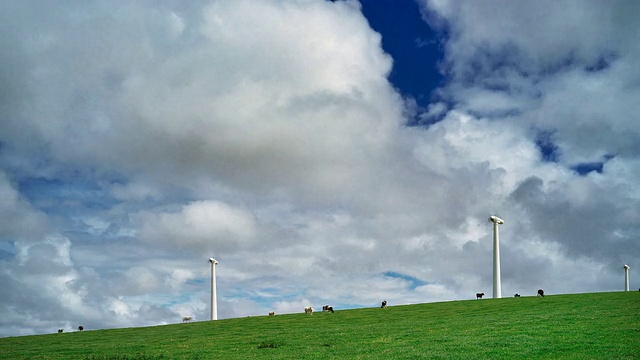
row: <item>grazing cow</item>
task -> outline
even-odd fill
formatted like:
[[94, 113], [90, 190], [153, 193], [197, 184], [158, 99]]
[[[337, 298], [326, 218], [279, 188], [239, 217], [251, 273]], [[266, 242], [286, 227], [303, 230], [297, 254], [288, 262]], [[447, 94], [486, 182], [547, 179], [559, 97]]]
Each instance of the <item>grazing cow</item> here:
[[324, 305], [322, 309], [323, 312], [328, 311], [332, 313], [334, 313], [333, 307], [328, 305]]
[[83, 331], [84, 330], [83, 326], [78, 326], [78, 331]]
[[191, 321], [192, 320], [192, 316], [184, 316], [183, 319], [183, 323], [187, 323]]
[[477, 299], [482, 299], [482, 297], [486, 294], [482, 293], [478, 293], [477, 294], [476, 293]]
[[310, 315], [312, 315], [313, 311], [313, 307], [309, 306], [310, 307], [305, 307], [305, 314]]
[[537, 296], [544, 297], [544, 291], [542, 289], [538, 289], [537, 294]]
[[385, 300], [383, 300], [381, 304], [381, 308], [386, 308], [387, 306], [387, 301]]
[[520, 294], [517, 293], [513, 296], [516, 297], [520, 297]]
[[58, 333], [63, 333], [64, 330], [62, 329], [58, 329]]
[[273, 311], [272, 311], [268, 313], [268, 316], [275, 316], [275, 312]]

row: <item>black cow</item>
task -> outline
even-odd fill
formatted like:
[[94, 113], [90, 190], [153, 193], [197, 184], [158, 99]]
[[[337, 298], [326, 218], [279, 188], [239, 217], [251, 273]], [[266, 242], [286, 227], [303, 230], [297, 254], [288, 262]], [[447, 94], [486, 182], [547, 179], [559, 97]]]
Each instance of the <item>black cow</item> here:
[[544, 291], [542, 289], [538, 289], [537, 294], [537, 296], [544, 297]]
[[383, 300], [381, 304], [381, 308], [386, 308], [387, 306], [387, 301], [385, 300]]
[[334, 311], [333, 307], [328, 305], [324, 305], [322, 308], [323, 313], [324, 311], [328, 311], [332, 313], [334, 313]]
[[513, 296], [516, 297], [520, 297], [520, 294], [517, 293]]
[[477, 299], [482, 299], [482, 297], [486, 294], [482, 293], [477, 293], [476, 295]]

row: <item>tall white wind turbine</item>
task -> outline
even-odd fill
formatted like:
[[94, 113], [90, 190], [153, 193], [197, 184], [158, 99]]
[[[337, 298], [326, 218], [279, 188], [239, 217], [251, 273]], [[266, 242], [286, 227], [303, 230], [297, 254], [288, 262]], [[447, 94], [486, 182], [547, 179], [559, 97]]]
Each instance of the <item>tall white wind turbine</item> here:
[[211, 320], [217, 320], [217, 308], [216, 287], [216, 279], [215, 266], [219, 263], [214, 258], [210, 258], [209, 260], [211, 264]]
[[629, 291], [629, 271], [630, 267], [629, 266], [625, 264], [624, 266], [625, 272], [625, 291]]
[[494, 215], [489, 217], [489, 221], [493, 222], [493, 298], [501, 298], [501, 286], [500, 263], [499, 240], [499, 234], [498, 225], [504, 224], [504, 221], [498, 217]]

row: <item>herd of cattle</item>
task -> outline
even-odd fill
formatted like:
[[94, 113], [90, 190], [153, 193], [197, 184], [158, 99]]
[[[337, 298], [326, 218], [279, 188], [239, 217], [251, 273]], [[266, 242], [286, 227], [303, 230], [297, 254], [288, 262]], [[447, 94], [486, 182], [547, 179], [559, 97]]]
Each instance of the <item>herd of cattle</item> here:
[[[333, 313], [334, 311], [333, 307], [328, 305], [325, 305], [322, 307], [322, 311], [325, 312], [327, 311]], [[305, 307], [304, 311], [306, 315], [312, 315], [313, 313], [313, 307], [309, 306]], [[543, 289], [538, 289], [537, 294], [538, 297], [544, 297], [544, 293]], [[478, 299], [482, 299], [482, 297], [486, 294], [482, 293], [476, 293], [476, 298]], [[386, 308], [387, 306], [387, 301], [383, 300], [381, 304], [381, 308]], [[271, 311], [273, 312], [269, 312], [269, 316], [274, 316], [275, 312]], [[513, 297], [521, 297], [521, 295], [517, 293], [513, 295], [515, 296]]]
[[[78, 331], [82, 331], [84, 330], [83, 326], [78, 326]], [[58, 333], [63, 333], [64, 331], [64, 329], [60, 328], [59, 330], [58, 328]]]
[[[334, 310], [332, 306], [328, 305], [324, 305], [322, 308], [322, 312], [329, 312], [334, 313]], [[312, 315], [314, 310], [313, 306], [309, 306], [304, 308], [304, 311], [306, 315]], [[381, 304], [381, 308], [386, 308], [387, 306], [387, 301], [383, 300]], [[267, 314], [270, 316], [275, 316], [275, 311], [272, 311]]]
[[[334, 311], [333, 307], [328, 305], [324, 305], [322, 308], [323, 313], [324, 312], [329, 312], [333, 313]], [[312, 306], [304, 307], [304, 311], [306, 315], [312, 315], [314, 310]], [[544, 297], [544, 292], [542, 289], [538, 289], [537, 294], [538, 297]], [[482, 299], [482, 297], [486, 294], [482, 293], [477, 293], [476, 296], [477, 299]], [[387, 306], [387, 301], [383, 300], [381, 304], [381, 308], [386, 308]], [[275, 312], [273, 311], [268, 313], [269, 316], [275, 316]], [[515, 296], [513, 297], [521, 297], [521, 295], [517, 293], [513, 295]]]
[[[537, 294], [538, 297], [544, 297], [544, 292], [542, 289], [538, 289]], [[486, 294], [482, 293], [476, 293], [476, 298], [478, 299], [482, 299], [482, 297]], [[513, 297], [521, 297], [521, 295], [517, 293], [513, 295], [515, 296]]]
[[[304, 308], [305, 315], [313, 315], [314, 309], [311, 305]], [[329, 312], [334, 313], [333, 307], [329, 305], [324, 305], [322, 308], [322, 312]], [[542, 289], [538, 289], [537, 296], [544, 297], [544, 292]], [[387, 308], [387, 301], [384, 299], [381, 303], [381, 308]], [[189, 316], [186, 316], [183, 318], [183, 322], [189, 322], [193, 319]], [[482, 293], [477, 293], [476, 296], [477, 299], [481, 299], [486, 294]], [[268, 316], [274, 316], [276, 315], [275, 311], [268, 312]], [[513, 297], [520, 297], [520, 294], [515, 293]]]
[[[334, 313], [334, 310], [332, 306], [328, 305], [324, 305], [322, 308], [323, 313], [324, 312], [329, 312]], [[304, 311], [306, 315], [312, 315], [314, 310], [312, 306], [304, 307]], [[381, 304], [381, 308], [386, 308], [387, 306], [387, 301], [383, 300]], [[269, 316], [275, 316], [275, 312], [274, 311], [270, 312], [269, 311]]]
[[[328, 305], [324, 305], [322, 308], [322, 311], [325, 312], [329, 312], [334, 313], [334, 311], [333, 307]], [[309, 306], [307, 308], [306, 306], [304, 310], [306, 315], [312, 315], [314, 310], [313, 311], [313, 307]], [[270, 312], [269, 315], [271, 316], [275, 315], [275, 312]]]

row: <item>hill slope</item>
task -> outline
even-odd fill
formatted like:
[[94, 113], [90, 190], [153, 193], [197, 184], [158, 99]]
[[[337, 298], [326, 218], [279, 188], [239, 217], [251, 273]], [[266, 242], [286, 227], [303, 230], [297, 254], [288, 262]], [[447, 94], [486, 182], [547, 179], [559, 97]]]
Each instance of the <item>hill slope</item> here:
[[295, 314], [253, 317], [139, 328], [116, 329], [6, 338], [0, 339], [0, 359], [259, 359], [263, 358], [292, 359], [458, 359], [489, 358], [530, 359], [535, 358], [572, 359], [599, 358], [623, 359], [640, 358], [640, 292], [611, 292], [567, 295], [458, 301], [389, 307], [385, 309], [371, 308], [337, 311], [333, 313]]

